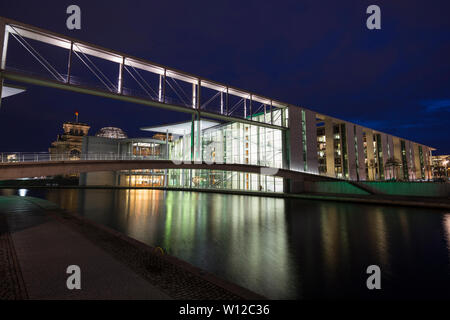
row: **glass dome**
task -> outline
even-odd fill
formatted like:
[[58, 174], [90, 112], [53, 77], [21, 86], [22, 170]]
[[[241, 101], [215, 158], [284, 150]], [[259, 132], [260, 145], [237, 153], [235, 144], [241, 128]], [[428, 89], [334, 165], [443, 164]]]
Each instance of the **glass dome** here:
[[96, 134], [97, 137], [101, 137], [110, 138], [114, 139], [127, 138], [127, 136], [125, 132], [121, 129], [116, 127], [103, 127], [105, 128], [101, 128]]

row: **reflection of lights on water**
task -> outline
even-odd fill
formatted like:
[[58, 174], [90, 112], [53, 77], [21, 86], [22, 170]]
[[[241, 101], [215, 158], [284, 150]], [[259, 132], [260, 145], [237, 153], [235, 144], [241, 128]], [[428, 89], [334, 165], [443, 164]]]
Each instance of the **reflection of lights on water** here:
[[19, 189], [18, 192], [19, 196], [24, 197], [25, 197], [28, 191], [27, 189]]
[[446, 214], [445, 214], [443, 218], [443, 223], [444, 231], [446, 235], [447, 241], [447, 247], [449, 250], [450, 252], [450, 213]]

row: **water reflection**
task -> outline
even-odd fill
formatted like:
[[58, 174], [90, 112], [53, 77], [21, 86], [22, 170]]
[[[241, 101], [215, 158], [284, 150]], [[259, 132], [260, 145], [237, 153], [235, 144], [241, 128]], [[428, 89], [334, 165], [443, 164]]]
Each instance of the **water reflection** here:
[[[271, 298], [291, 298], [400, 297], [449, 297], [450, 214], [427, 209], [374, 206], [353, 204], [190, 192], [151, 190], [104, 190], [98, 189], [68, 190], [49, 190], [40, 195], [58, 204], [65, 209], [76, 211], [92, 220], [107, 225], [148, 244], [165, 248], [169, 253], [231, 281]], [[382, 271], [382, 293], [369, 292], [365, 286], [367, 265], [378, 264]], [[39, 195], [36, 191], [30, 190], [31, 195]]]
[[449, 213], [443, 216], [443, 224], [446, 236], [447, 242], [447, 246], [449, 253], [449, 261], [450, 259], [450, 213]]

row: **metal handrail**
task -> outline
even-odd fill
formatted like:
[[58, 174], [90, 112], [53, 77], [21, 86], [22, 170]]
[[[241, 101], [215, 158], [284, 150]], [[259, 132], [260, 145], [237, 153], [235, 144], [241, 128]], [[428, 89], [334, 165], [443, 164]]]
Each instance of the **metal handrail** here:
[[58, 161], [102, 160], [169, 160], [164, 156], [156, 156], [136, 155], [129, 153], [90, 153], [82, 154], [78, 156], [69, 154], [70, 153], [57, 154], [45, 152], [36, 152], [32, 153], [24, 152], [5, 152], [0, 154], [0, 163], [29, 162]]

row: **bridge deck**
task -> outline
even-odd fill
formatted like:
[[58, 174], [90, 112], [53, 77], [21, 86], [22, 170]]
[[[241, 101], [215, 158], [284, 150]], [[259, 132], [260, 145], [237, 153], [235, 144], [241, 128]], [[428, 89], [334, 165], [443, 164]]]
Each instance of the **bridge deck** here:
[[217, 163], [209, 164], [205, 162], [179, 163], [169, 160], [66, 160], [62, 161], [36, 161], [20, 162], [0, 163], [0, 180], [15, 179], [29, 177], [50, 176], [71, 174], [87, 172], [110, 171], [147, 169], [194, 169], [217, 170], [241, 172], [253, 173], [267, 175], [296, 180], [319, 181], [338, 181], [339, 179], [303, 172], [294, 171], [286, 169], [270, 168], [256, 165], [236, 164], [221, 164]]

